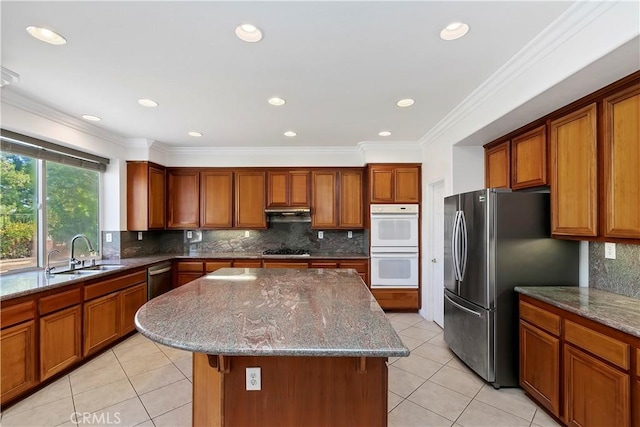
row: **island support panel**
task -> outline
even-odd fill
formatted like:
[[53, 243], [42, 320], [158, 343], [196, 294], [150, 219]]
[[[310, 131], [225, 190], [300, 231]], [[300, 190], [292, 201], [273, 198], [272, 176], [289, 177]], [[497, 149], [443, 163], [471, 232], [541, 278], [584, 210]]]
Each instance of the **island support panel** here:
[[[193, 426], [279, 426], [373, 426], [387, 426], [387, 358], [333, 357], [238, 356], [219, 356], [193, 353]], [[261, 367], [261, 391], [245, 391], [245, 373], [247, 367]]]

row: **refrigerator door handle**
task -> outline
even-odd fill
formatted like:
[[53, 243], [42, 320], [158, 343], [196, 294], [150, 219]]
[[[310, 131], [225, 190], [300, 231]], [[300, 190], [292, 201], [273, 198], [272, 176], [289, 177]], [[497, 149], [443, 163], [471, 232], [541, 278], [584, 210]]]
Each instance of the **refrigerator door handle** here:
[[462, 210], [460, 213], [460, 224], [461, 222], [460, 232], [462, 237], [461, 252], [461, 258], [460, 279], [458, 280], [462, 281], [465, 275], [467, 264], [468, 240], [466, 223], [466, 219]]
[[476, 316], [480, 318], [482, 318], [482, 314], [470, 309], [463, 306], [459, 304], [452, 300], [449, 296], [445, 294], [445, 296], [446, 300], [456, 307], [468, 313]]
[[457, 282], [459, 279], [459, 251], [458, 244], [459, 238], [458, 240], [459, 232], [459, 217], [460, 211], [456, 211], [454, 218], [453, 224], [452, 241], [452, 258], [454, 274], [454, 278]]

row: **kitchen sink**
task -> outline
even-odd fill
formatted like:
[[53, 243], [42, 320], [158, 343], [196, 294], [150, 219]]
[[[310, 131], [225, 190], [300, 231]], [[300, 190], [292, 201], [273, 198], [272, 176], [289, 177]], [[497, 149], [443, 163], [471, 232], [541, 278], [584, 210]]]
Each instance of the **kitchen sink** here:
[[124, 265], [114, 264], [101, 264], [99, 265], [91, 266], [70, 270], [61, 271], [57, 272], [53, 272], [54, 275], [67, 275], [71, 276], [75, 275], [80, 276], [97, 274], [101, 272], [117, 270], [125, 267]]

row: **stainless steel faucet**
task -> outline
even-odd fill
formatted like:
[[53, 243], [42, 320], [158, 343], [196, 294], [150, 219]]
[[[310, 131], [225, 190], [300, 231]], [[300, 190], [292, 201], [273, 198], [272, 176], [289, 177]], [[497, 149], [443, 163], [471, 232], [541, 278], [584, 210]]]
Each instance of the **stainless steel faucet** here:
[[55, 267], [56, 266], [52, 267], [50, 265], [50, 258], [53, 253], [62, 253], [58, 250], [56, 249], [52, 249], [54, 250], [49, 251], [47, 255], [47, 264], [45, 272], [48, 274], [52, 273], [51, 272]]
[[91, 254], [96, 254], [89, 239], [83, 234], [78, 234], [72, 238], [71, 242], [71, 246], [69, 264], [69, 269], [75, 269], [77, 265], [84, 266], [84, 261], [77, 260], [74, 255], [75, 241], [80, 238], [85, 241]]

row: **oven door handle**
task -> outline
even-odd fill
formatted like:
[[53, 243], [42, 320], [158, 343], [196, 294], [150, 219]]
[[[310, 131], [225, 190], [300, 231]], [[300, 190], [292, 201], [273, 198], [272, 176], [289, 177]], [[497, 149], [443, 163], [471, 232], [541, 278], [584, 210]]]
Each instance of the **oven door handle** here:
[[373, 258], [418, 258], [418, 253], [416, 252], [374, 252], [376, 253], [371, 253], [370, 257]]

